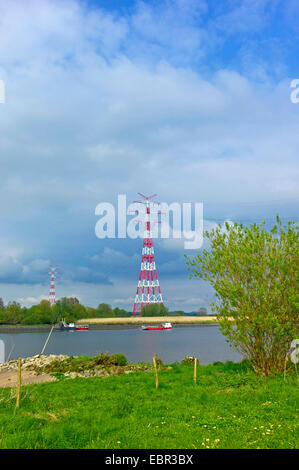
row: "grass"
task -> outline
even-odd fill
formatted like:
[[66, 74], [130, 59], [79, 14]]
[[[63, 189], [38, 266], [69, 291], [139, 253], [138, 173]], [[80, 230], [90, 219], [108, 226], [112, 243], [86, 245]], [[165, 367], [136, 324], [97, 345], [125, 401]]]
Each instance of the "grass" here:
[[137, 448], [154, 449], [259, 448], [298, 448], [298, 431], [296, 427], [298, 415], [298, 392], [296, 375], [288, 373], [285, 381], [283, 375], [263, 378], [255, 375], [246, 364], [222, 363], [198, 367], [198, 382], [193, 384], [193, 367], [177, 363], [159, 371], [159, 390], [155, 389], [154, 372], [137, 372], [104, 378], [83, 378], [67, 379], [59, 373], [57, 382], [39, 384], [23, 387], [20, 408], [15, 410], [15, 389], [0, 389], [0, 448], [77, 448], [124, 449]]

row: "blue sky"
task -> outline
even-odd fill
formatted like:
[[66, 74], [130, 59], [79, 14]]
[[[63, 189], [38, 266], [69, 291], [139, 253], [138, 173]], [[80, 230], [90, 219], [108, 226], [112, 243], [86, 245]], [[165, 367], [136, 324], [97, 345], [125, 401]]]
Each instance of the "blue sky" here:
[[[48, 295], [46, 271], [49, 264], [59, 265], [62, 273], [57, 286], [57, 295], [77, 295], [83, 303], [94, 306], [101, 302], [132, 308], [140, 266], [142, 240], [99, 240], [95, 235], [95, 207], [101, 201], [116, 203], [118, 194], [126, 194], [128, 202], [134, 200], [138, 191], [147, 194], [157, 193], [160, 202], [203, 202], [206, 229], [226, 220], [247, 222], [265, 220], [271, 225], [277, 212], [285, 220], [298, 220], [298, 190], [299, 106], [290, 102], [290, 81], [298, 77], [299, 2], [295, 0], [206, 0], [130, 1], [0, 0], [0, 77], [6, 84], [6, 104], [0, 104], [0, 153], [1, 175], [0, 198], [0, 294], [6, 302], [16, 299], [26, 306]], [[173, 240], [155, 240], [158, 273], [165, 302], [170, 309], [195, 310], [210, 303], [213, 294], [208, 286], [196, 280], [189, 280], [184, 264], [184, 245]]]

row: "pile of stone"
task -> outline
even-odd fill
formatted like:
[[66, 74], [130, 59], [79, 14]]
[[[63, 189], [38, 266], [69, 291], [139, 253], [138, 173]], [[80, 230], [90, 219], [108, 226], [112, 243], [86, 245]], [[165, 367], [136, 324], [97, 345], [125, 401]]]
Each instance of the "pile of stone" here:
[[[128, 374], [134, 371], [140, 370], [148, 372], [152, 370], [145, 365], [131, 364], [124, 366], [111, 365], [107, 367], [104, 365], [96, 365], [91, 363], [89, 368], [87, 363], [85, 368], [79, 369], [79, 371], [63, 371], [62, 374], [67, 377], [73, 378], [78, 377], [106, 377], [112, 375]], [[61, 362], [69, 358], [69, 356], [61, 354], [62, 355], [54, 355], [37, 355], [26, 358], [22, 358], [22, 370], [31, 370], [38, 374], [45, 372], [45, 367], [50, 365], [54, 360], [56, 364], [53, 364], [53, 369], [49, 373], [56, 372], [55, 367], [56, 369], [57, 362]], [[0, 371], [10, 371], [17, 370], [17, 360], [12, 360], [2, 364], [0, 364]]]
[[83, 377], [87, 378], [92, 377], [105, 377], [111, 375], [113, 375], [103, 368], [99, 369], [100, 368], [92, 370], [91, 370], [83, 372], [73, 372], [75, 371], [65, 372], [63, 375], [67, 377], [74, 378], [79, 377]]
[[[36, 368], [40, 368], [44, 367], [54, 361], [63, 361], [69, 357], [65, 355], [54, 355], [36, 355], [32, 357], [22, 358], [22, 369], [27, 370], [32, 370]], [[17, 369], [17, 360], [12, 360], [5, 363], [0, 364], [0, 371], [14, 370]]]

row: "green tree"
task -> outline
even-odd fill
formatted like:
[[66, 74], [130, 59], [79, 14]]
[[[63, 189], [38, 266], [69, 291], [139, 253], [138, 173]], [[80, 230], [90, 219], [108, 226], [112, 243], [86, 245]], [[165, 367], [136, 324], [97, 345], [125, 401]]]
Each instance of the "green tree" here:
[[21, 307], [21, 306], [18, 302], [12, 301], [14, 302], [9, 302], [6, 308], [5, 309], [5, 313], [4, 317], [5, 319], [5, 323], [12, 324], [17, 324], [21, 323], [24, 312], [26, 309]]
[[81, 303], [79, 301], [78, 298], [74, 297], [63, 297], [63, 300], [67, 302], [70, 305], [77, 305]]
[[96, 318], [98, 315], [97, 310], [94, 308], [90, 307], [86, 307], [86, 318]]
[[184, 311], [180, 310], [178, 311], [174, 311], [176, 312], [172, 313], [172, 315], [179, 316], [183, 316], [184, 315]]
[[264, 375], [283, 370], [285, 358], [291, 342], [298, 334], [299, 293], [299, 238], [298, 227], [291, 221], [286, 228], [282, 226], [281, 220], [277, 216], [277, 221], [269, 233], [265, 228], [265, 222], [258, 224], [254, 223], [248, 227], [236, 223], [232, 226], [226, 223], [224, 231], [220, 226], [205, 235], [210, 240], [210, 248], [204, 250], [192, 259], [186, 256], [186, 262], [191, 276], [208, 281], [214, 288], [217, 300], [212, 305], [212, 309], [218, 316], [220, 328], [231, 344], [250, 361], [255, 371]]
[[156, 303], [152, 304], [148, 304], [144, 306], [143, 307], [140, 314], [142, 316], [167, 316], [168, 314], [168, 308], [165, 307], [164, 304], [159, 304]]
[[113, 309], [114, 315], [116, 317], [126, 317], [130, 316], [130, 313], [124, 309], [121, 309], [117, 307]]
[[114, 316], [114, 312], [110, 305], [103, 303], [102, 303], [98, 305], [97, 309], [97, 313], [99, 317], [107, 318], [112, 317]]
[[52, 307], [48, 300], [43, 300], [38, 304], [33, 306], [26, 310], [24, 316], [23, 314], [22, 323], [27, 324], [54, 324], [57, 320], [57, 315], [55, 311], [55, 306]]
[[88, 315], [87, 309], [81, 304], [80, 304], [78, 299], [74, 297], [64, 297], [56, 301], [56, 305], [52, 307], [55, 313], [57, 321], [63, 318], [67, 322], [71, 322], [83, 318], [87, 317]]

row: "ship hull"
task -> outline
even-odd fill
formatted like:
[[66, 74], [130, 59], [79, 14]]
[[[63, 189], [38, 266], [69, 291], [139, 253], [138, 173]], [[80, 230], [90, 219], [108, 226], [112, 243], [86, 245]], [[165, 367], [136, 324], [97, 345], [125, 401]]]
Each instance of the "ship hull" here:
[[155, 326], [142, 326], [142, 329], [145, 330], [169, 330], [173, 328], [171, 327]]

